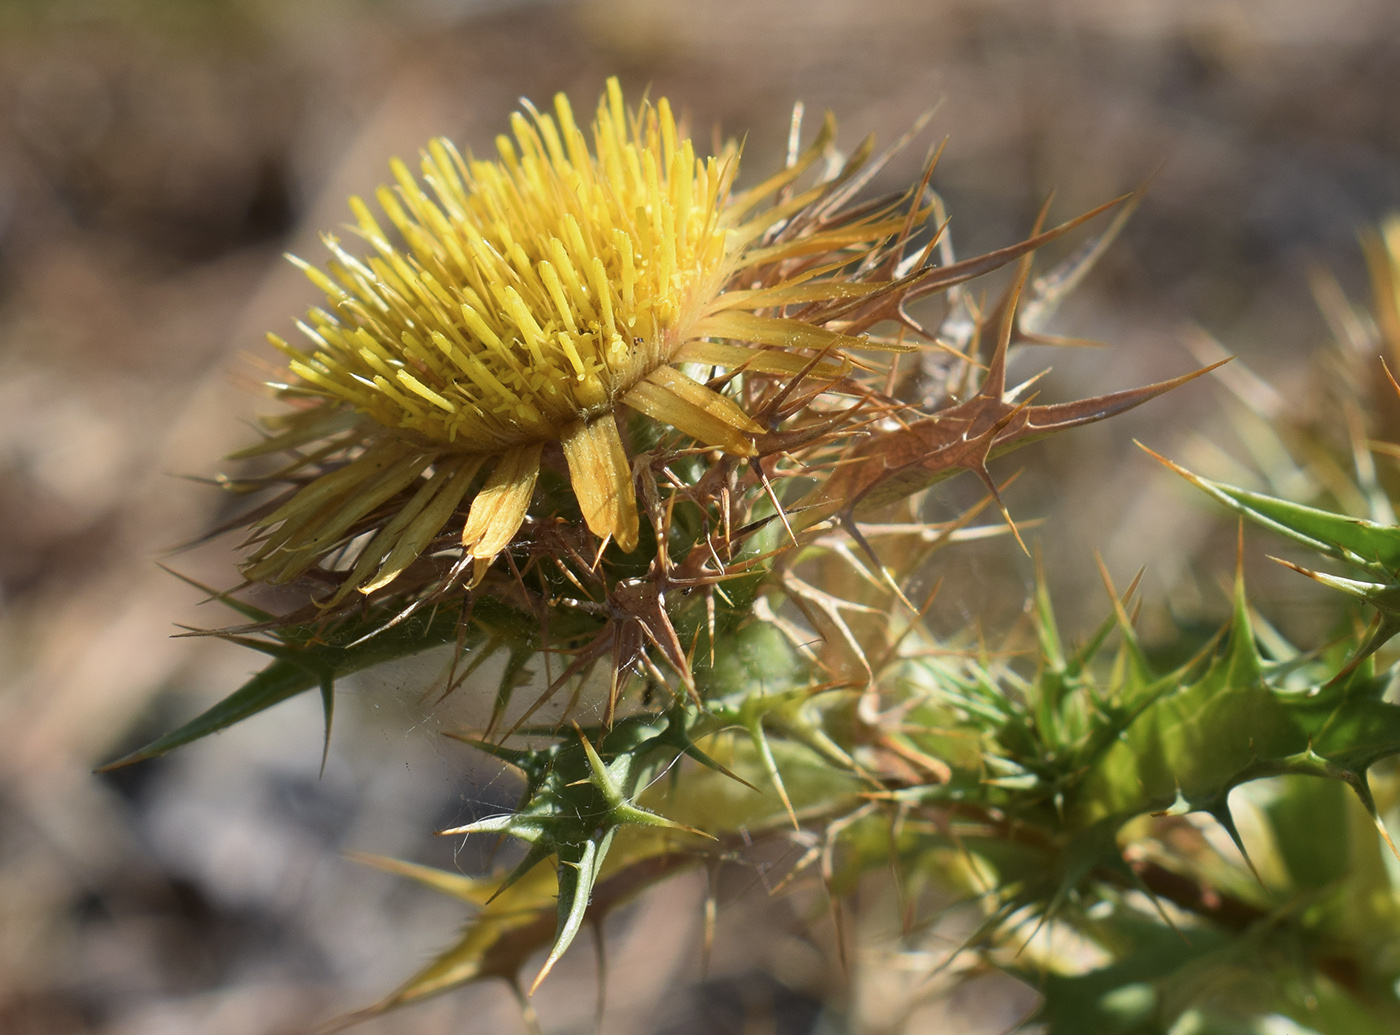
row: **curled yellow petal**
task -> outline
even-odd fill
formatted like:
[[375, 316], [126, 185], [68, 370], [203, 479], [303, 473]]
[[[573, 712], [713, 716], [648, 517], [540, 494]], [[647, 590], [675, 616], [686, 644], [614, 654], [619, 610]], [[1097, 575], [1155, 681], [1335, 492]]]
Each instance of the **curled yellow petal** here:
[[538, 442], [512, 448], [505, 453], [472, 504], [462, 535], [462, 544], [475, 559], [488, 560], [500, 552], [512, 539], [525, 518], [538, 474], [543, 444]]
[[671, 368], [660, 368], [636, 385], [623, 399], [626, 404], [654, 419], [666, 423], [708, 446], [715, 446], [740, 456], [751, 456], [756, 454], [753, 436], [767, 430], [750, 418], [732, 401]]
[[587, 526], [599, 537], [611, 536], [625, 552], [637, 546], [639, 522], [630, 466], [613, 415], [609, 413], [590, 421], [577, 420], [565, 428], [561, 440], [573, 488]]

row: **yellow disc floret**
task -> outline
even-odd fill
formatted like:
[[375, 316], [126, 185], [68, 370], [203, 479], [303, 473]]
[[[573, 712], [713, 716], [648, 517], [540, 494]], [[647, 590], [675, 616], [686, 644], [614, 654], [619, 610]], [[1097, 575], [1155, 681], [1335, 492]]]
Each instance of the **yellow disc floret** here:
[[513, 117], [514, 139], [498, 138], [500, 161], [465, 160], [447, 140], [434, 140], [422, 162], [422, 186], [400, 161], [392, 164], [399, 191], [381, 187], [375, 197], [408, 248], [398, 250], [363, 201], [351, 200], [360, 233], [375, 252], [363, 261], [332, 240], [328, 274], [302, 265], [329, 297], [335, 312], [314, 311], [307, 331], [316, 348], [309, 356], [284, 344], [293, 374], [391, 427], [464, 450], [485, 451], [558, 438], [569, 422], [602, 414], [643, 376], [667, 361], [685, 335], [681, 322], [720, 287], [727, 247], [719, 209], [732, 163], [696, 159], [691, 141], [680, 136], [665, 99], [630, 123], [615, 80], [597, 112], [592, 153], [562, 94], [555, 102], [555, 116]]

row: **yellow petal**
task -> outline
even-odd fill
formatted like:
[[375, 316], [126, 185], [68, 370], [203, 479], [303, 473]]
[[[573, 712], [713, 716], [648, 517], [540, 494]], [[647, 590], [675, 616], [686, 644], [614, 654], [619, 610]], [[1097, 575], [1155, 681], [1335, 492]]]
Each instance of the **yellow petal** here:
[[612, 412], [591, 421], [575, 421], [564, 429], [561, 440], [573, 488], [587, 526], [599, 537], [611, 536], [625, 552], [637, 546], [639, 522], [630, 466]]
[[765, 317], [738, 311], [727, 311], [708, 316], [697, 323], [693, 332], [696, 337], [717, 337], [794, 348], [869, 348], [868, 340], [820, 328], [796, 319]]
[[[254, 581], [286, 582], [301, 574], [338, 546], [356, 523], [418, 480], [434, 458], [428, 454], [402, 456], [391, 461], [383, 459], [396, 454], [381, 452], [373, 464], [363, 464], [370, 454], [312, 483], [303, 489], [277, 512], [289, 512], [282, 524], [260, 546], [244, 569], [245, 576]], [[297, 510], [303, 495], [323, 504], [315, 511]], [[329, 485], [339, 492], [326, 501], [317, 490], [328, 490]]]
[[[754, 249], [744, 253], [743, 265], [746, 269], [777, 260], [833, 251], [843, 247], [854, 247], [866, 253], [885, 237], [901, 232], [906, 218], [902, 215], [896, 218], [844, 228], [807, 234], [763, 248]], [[862, 257], [854, 254], [853, 259]]]
[[749, 310], [862, 298], [889, 289], [890, 281], [876, 281], [856, 283], [822, 280], [821, 281], [796, 283], [786, 282], [770, 288], [732, 290], [723, 292], [707, 307], [709, 312], [719, 312], [734, 309]]
[[372, 480], [358, 486], [343, 499], [328, 507], [287, 542], [287, 549], [296, 551], [311, 550], [322, 552], [341, 538], [356, 522], [379, 506], [413, 485], [434, 459], [430, 454], [403, 459]]
[[[330, 603], [336, 604], [357, 586], [363, 594], [369, 594], [393, 581], [406, 567], [419, 557], [425, 547], [443, 528], [457, 508], [484, 460], [482, 456], [454, 458], [441, 464], [432, 477], [399, 514], [375, 536], [352, 573]], [[379, 565], [372, 581], [362, 585], [376, 565]]]
[[659, 421], [666, 423], [708, 446], [715, 446], [740, 456], [754, 456], [756, 451], [752, 436], [766, 430], [750, 418], [735, 403], [668, 366], [652, 372], [622, 398], [625, 404]]
[[366, 580], [401, 538], [405, 529], [439, 492], [452, 473], [458, 469], [459, 461], [449, 461], [438, 468], [388, 524], [379, 529], [360, 553], [349, 575], [327, 603], [332, 606], [339, 603]]
[[812, 365], [812, 356], [773, 349], [759, 349], [701, 340], [695, 340], [684, 344], [674, 357], [674, 362], [723, 367], [732, 370], [747, 370], [766, 374], [795, 376], [806, 372], [809, 376], [825, 380], [834, 380], [845, 376], [851, 369], [851, 362], [840, 356], [840, 363], [824, 360]]
[[348, 431], [360, 421], [360, 415], [347, 406], [298, 411], [278, 418], [263, 421], [264, 425], [275, 430], [264, 441], [228, 455], [231, 460], [251, 458], [291, 449]]
[[474, 558], [488, 562], [507, 545], [523, 523], [538, 474], [542, 442], [513, 447], [503, 455], [496, 468], [473, 502], [462, 535], [462, 543]]
[[287, 503], [255, 524], [262, 527], [270, 527], [301, 517], [369, 481], [415, 451], [415, 447], [403, 442], [391, 439], [373, 447], [350, 463], [318, 478], [297, 492]]

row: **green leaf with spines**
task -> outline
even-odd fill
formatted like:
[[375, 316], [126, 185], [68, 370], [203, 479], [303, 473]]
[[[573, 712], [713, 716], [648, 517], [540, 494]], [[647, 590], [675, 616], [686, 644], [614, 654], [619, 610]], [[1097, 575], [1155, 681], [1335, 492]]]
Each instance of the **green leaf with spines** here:
[[[507, 981], [524, 1000], [519, 978], [525, 963], [541, 948], [552, 943], [558, 929], [558, 876], [555, 868], [537, 867], [505, 890], [500, 877], [466, 878], [458, 874], [391, 860], [359, 856], [358, 860], [410, 878], [470, 904], [475, 910], [460, 938], [384, 999], [370, 1007], [342, 1017], [322, 1031], [336, 1031], [409, 1003], [492, 977]], [[625, 827], [618, 830], [594, 877], [590, 914], [602, 915], [658, 882], [699, 862], [698, 858], [671, 850], [665, 832], [653, 828]]]
[[1341, 682], [1331, 679], [1305, 693], [1271, 686], [1254, 640], [1241, 582], [1237, 587], [1235, 613], [1226, 640], [1197, 677], [1183, 671], [1175, 685], [1167, 684], [1118, 736], [1084, 759], [1085, 773], [1068, 791], [1067, 816], [1084, 822], [1106, 816], [1127, 817], [1168, 808], [1179, 796], [1196, 809], [1219, 812], [1233, 787], [1259, 777], [1298, 772], [1364, 781], [1365, 770], [1379, 758], [1400, 753], [1400, 708], [1381, 701], [1386, 682], [1359, 668]]
[[[365, 615], [340, 620], [326, 627], [298, 626], [274, 631], [272, 640], [230, 635], [224, 637], [272, 656], [274, 660], [233, 693], [176, 730], [98, 769], [103, 772], [158, 756], [229, 727], [305, 691], [318, 688], [327, 702], [338, 679], [376, 666], [461, 642], [466, 651], [494, 638], [509, 644], [513, 660], [541, 649], [536, 617], [495, 599], [483, 598], [472, 601], [466, 628], [462, 629], [462, 604], [439, 607], [390, 625], [396, 613], [392, 608], [375, 608]], [[596, 629], [601, 622], [580, 612], [562, 610], [550, 620], [555, 645], [571, 643]], [[508, 667], [505, 678], [513, 685], [519, 670]]]
[[618, 720], [610, 729], [563, 729], [556, 732], [556, 741], [538, 749], [510, 749], [462, 738], [520, 768], [528, 780], [521, 802], [515, 811], [440, 832], [446, 836], [486, 833], [506, 834], [526, 841], [531, 847], [523, 861], [499, 884], [496, 894], [506, 891], [546, 858], [555, 857], [558, 901], [557, 926], [549, 955], [533, 985], [539, 984], [577, 936], [610, 847], [620, 827], [637, 825], [691, 833], [700, 832], [640, 806], [635, 797], [664, 766], [675, 763], [680, 755], [699, 753], [691, 735], [700, 715], [677, 704], [669, 713], [635, 715]]
[[1149, 450], [1145, 451], [1217, 500], [1248, 519], [1322, 555], [1361, 571], [1375, 581], [1358, 581], [1311, 571], [1286, 561], [1282, 562], [1320, 583], [1360, 599], [1377, 609], [1376, 619], [1366, 640], [1358, 646], [1350, 664], [1356, 664], [1373, 654], [1400, 631], [1400, 527], [1321, 510], [1203, 478]]
[[[1040, 602], [1040, 661], [1029, 676], [1007, 655], [915, 655], [878, 676], [903, 717], [900, 734], [919, 750], [956, 764], [948, 781], [896, 789], [877, 799], [914, 809], [956, 807], [959, 827], [947, 834], [911, 823], [896, 839], [901, 873], [950, 872], [951, 860], [966, 856], [970, 872], [995, 876], [991, 886], [968, 880], [966, 894], [985, 904], [986, 918], [977, 935], [990, 939], [1028, 916], [1090, 930], [1086, 909], [1113, 890], [1145, 887], [1120, 852], [1115, 835], [1127, 821], [1154, 811], [1205, 810], [1239, 836], [1226, 804], [1230, 790], [1241, 783], [1277, 773], [1308, 773], [1347, 783], [1374, 812], [1364, 773], [1375, 760], [1400, 751], [1400, 709], [1382, 700], [1384, 685], [1368, 662], [1337, 678], [1340, 650], [1310, 655], [1274, 650], [1277, 662], [1260, 653], [1241, 583], [1231, 624], [1185, 665], [1158, 672], [1121, 604], [1082, 648], [1067, 651], [1054, 630], [1047, 592]], [[588, 890], [639, 862], [613, 854], [643, 830], [606, 813], [625, 804], [724, 836], [727, 828], [782, 823], [786, 814], [772, 790], [758, 794], [715, 769], [692, 768], [673, 783], [654, 783], [643, 800], [623, 796], [627, 782], [703, 742], [717, 764], [759, 786], [782, 787], [795, 812], [817, 826], [859, 807], [866, 784], [852, 762], [858, 728], [846, 723], [841, 695], [813, 696], [813, 672], [776, 629], [748, 621], [734, 608], [735, 624], [714, 667], [696, 675], [708, 705], [673, 719], [634, 717], [663, 731], [612, 737], [593, 730], [597, 764], [565, 734], [552, 749], [573, 752], [574, 777], [556, 791], [594, 795], [593, 811], [574, 803], [573, 815], [592, 822], [590, 836], [556, 843], [558, 900], [554, 913], [551, 960], [563, 951], [587, 913]], [[841, 829], [842, 863], [830, 884], [837, 894], [866, 869], [890, 864], [889, 817], [878, 814]], [[1192, 985], [1183, 975], [1215, 958], [1195, 943], [1186, 963], [1147, 981], [1155, 998]], [[526, 799], [519, 814], [496, 825], [546, 841], [557, 834]], [[1180, 940], [1161, 916], [1142, 921]], [[496, 950], [474, 942], [466, 955]], [[1202, 1015], [1207, 1030], [1225, 1018]], [[1216, 932], [1227, 947], [1234, 934]]]
[[1361, 570], [1377, 578], [1390, 579], [1400, 570], [1400, 527], [1334, 513], [1243, 489], [1199, 476], [1142, 446], [1152, 456], [1226, 506], [1252, 521], [1323, 555]]
[[[996, 876], [985, 897], [988, 912], [977, 937], [991, 938], [1021, 912], [1082, 926], [1069, 906], [1077, 895], [1091, 902], [1108, 887], [1142, 887], [1136, 871], [1125, 863], [1113, 835], [1133, 818], [1159, 812], [1206, 811], [1240, 843], [1227, 798], [1234, 787], [1257, 778], [1289, 773], [1321, 775], [1348, 786], [1373, 820], [1377, 814], [1365, 775], [1379, 758], [1400, 754], [1400, 708], [1383, 700], [1386, 683], [1367, 662], [1338, 677], [1346, 645], [1305, 656], [1288, 648], [1277, 663], [1262, 657], [1256, 641], [1242, 582], [1238, 582], [1232, 621], [1202, 652], [1172, 673], [1157, 674], [1145, 653], [1119, 647], [1116, 662], [1107, 660], [1103, 628], [1070, 663], [1054, 634], [1047, 593], [1036, 604], [1038, 659], [1033, 677], [1021, 678], [1007, 655], [967, 656], [922, 654], [899, 662], [897, 679], [884, 681], [905, 703], [903, 729], [920, 750], [956, 763], [949, 781], [895, 790], [889, 797], [907, 809], [953, 807], [957, 816], [986, 815], [989, 836], [963, 832], [956, 841]], [[1132, 632], [1121, 606], [1110, 621], [1122, 638]], [[959, 742], [981, 744], [981, 757], [946, 751]], [[1004, 821], [1018, 831], [1014, 845], [993, 832]], [[1085, 1015], [1082, 1029], [1068, 1023], [1056, 1031], [1096, 1030], [1097, 1018]], [[919, 865], [915, 858], [901, 858], [900, 869]]]
[[[699, 828], [726, 839], [722, 851], [731, 851], [751, 837], [787, 824], [786, 813], [776, 796], [755, 791], [763, 768], [750, 741], [724, 729], [724, 721], [681, 702], [665, 713], [619, 719], [611, 731], [583, 730], [584, 740], [571, 730], [530, 731], [532, 736], [551, 735], [552, 742], [537, 748], [505, 747], [464, 736], [459, 738], [520, 770], [528, 780], [519, 811], [468, 828], [509, 832], [513, 823], [532, 840], [530, 849], [563, 840], [562, 864], [549, 868], [533, 865], [502, 876], [474, 879], [390, 860], [369, 860], [373, 865], [406, 875], [468, 902], [480, 910], [459, 940], [381, 1003], [344, 1019], [347, 1024], [421, 998], [491, 976], [514, 983], [530, 954], [547, 945], [556, 959], [577, 933], [580, 921], [601, 913], [657, 881], [706, 859], [707, 841], [677, 842], [677, 828]], [[838, 771], [805, 746], [775, 736], [770, 747], [798, 809], [810, 815], [840, 815], [860, 806], [862, 784], [849, 773]], [[701, 762], [676, 783], [653, 779], [659, 770], [671, 766], [681, 753]], [[608, 793], [623, 807], [618, 817], [606, 816]], [[609, 775], [603, 782], [584, 744], [594, 745], [593, 754]]]

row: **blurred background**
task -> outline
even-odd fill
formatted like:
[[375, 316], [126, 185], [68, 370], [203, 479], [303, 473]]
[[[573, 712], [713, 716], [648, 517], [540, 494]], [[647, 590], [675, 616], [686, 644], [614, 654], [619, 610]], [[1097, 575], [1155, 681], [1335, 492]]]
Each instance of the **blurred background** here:
[[[1152, 180], [1146, 199], [1120, 241], [1050, 329], [1113, 344], [1111, 350], [1044, 350], [1020, 359], [1024, 374], [1053, 364], [1042, 401], [1123, 388], [1185, 372], [1212, 338], [1291, 397], [1328, 332], [1309, 291], [1308, 269], [1325, 265], [1353, 298], [1367, 297], [1357, 233], [1400, 204], [1400, 7], [1388, 0], [705, 0], [304, 0], [0, 0], [0, 1031], [16, 1035], [297, 1033], [380, 997], [453, 936], [465, 914], [454, 904], [344, 858], [353, 849], [449, 867], [475, 864], [429, 832], [513, 799], [514, 787], [437, 734], [464, 717], [432, 706], [432, 664], [340, 687], [337, 728], [322, 776], [319, 703], [300, 698], [176, 755], [101, 778], [91, 769], [182, 721], [236, 687], [259, 662], [251, 653], [207, 639], [171, 638], [177, 624], [210, 627], [230, 620], [156, 562], [217, 587], [236, 582], [234, 542], [166, 554], [218, 520], [230, 503], [198, 480], [252, 436], [246, 421], [271, 405], [254, 390], [266, 330], [284, 334], [317, 293], [280, 255], [322, 256], [317, 234], [347, 221], [346, 195], [373, 191], [394, 155], [410, 158], [437, 133], [485, 155], [522, 95], [542, 104], [563, 89], [582, 115], [613, 73], [633, 100], [647, 87], [688, 113], [695, 136], [745, 135], [748, 182], [782, 161], [793, 102], [838, 114], [845, 148], [872, 132], [888, 143], [931, 108], [930, 130], [881, 180], [890, 190], [909, 181], [931, 141], [950, 138], [937, 178], [960, 256], [1014, 242], [1050, 192], [1060, 219]], [[987, 979], [896, 1021], [889, 984], [857, 973], [849, 991], [824, 943], [800, 935], [808, 899], [767, 899], [760, 867], [721, 883], [718, 937], [708, 975], [699, 967], [702, 878], [672, 882], [612, 919], [606, 1032], [1004, 1032], [1034, 1006], [1034, 993]], [[1133, 437], [1188, 463], [1231, 450], [1221, 388], [1200, 382], [1114, 423], [1072, 432], [1015, 459], [1029, 469], [1007, 498], [1019, 518], [1033, 518], [1070, 629], [1103, 610], [1093, 549], [1122, 583], [1145, 564], [1146, 616], [1219, 612], [1216, 576], [1234, 535], [1130, 444]], [[1021, 610], [1030, 566], [1006, 540], [945, 554], [938, 623], [1005, 628]], [[494, 985], [458, 992], [362, 1027], [365, 1032], [524, 1032], [509, 991]], [[537, 997], [546, 1032], [592, 1031], [596, 960], [582, 940]], [[1306, 629], [1314, 599], [1293, 575], [1253, 574], [1283, 625]], [[949, 489], [947, 513], [975, 496], [975, 486]]]

